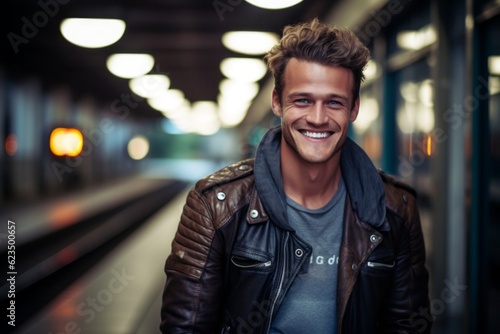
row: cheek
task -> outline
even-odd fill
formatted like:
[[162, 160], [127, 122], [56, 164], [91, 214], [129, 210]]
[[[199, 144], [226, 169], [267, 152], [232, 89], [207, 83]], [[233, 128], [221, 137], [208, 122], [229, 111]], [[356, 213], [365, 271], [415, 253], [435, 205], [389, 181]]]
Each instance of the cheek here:
[[350, 121], [349, 116], [347, 113], [343, 112], [339, 112], [332, 116], [331, 118], [335, 124], [338, 128], [348, 128]]

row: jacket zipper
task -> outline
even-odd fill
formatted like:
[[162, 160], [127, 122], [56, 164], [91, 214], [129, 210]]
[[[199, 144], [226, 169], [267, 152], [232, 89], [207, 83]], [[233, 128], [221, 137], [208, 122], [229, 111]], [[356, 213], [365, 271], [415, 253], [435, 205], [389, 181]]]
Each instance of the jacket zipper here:
[[252, 268], [258, 268], [267, 267], [271, 266], [272, 262], [273, 261], [268, 261], [263, 263], [253, 264], [246, 265], [240, 264], [235, 263], [232, 258], [231, 261], [235, 266], [242, 268], [247, 268], [245, 269]]
[[287, 255], [286, 251], [286, 247], [289, 236], [290, 231], [287, 231], [286, 234], [283, 249], [284, 258], [282, 271], [278, 289], [270, 309], [270, 316], [268, 322], [268, 327], [266, 333], [269, 333], [270, 328], [275, 305], [280, 294], [282, 287], [285, 275], [286, 267], [286, 259]]
[[376, 268], [384, 267], [382, 268], [393, 268], [395, 264], [395, 262], [391, 263], [393, 264], [389, 264], [374, 262], [367, 262], [367, 266], [369, 267]]

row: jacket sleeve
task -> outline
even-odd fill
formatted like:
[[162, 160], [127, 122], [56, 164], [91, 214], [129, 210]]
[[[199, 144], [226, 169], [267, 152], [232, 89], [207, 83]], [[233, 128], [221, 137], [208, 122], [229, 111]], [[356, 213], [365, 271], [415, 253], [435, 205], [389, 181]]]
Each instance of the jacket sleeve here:
[[199, 193], [195, 190], [191, 190], [187, 198], [176, 234], [172, 244], [172, 252], [167, 258], [165, 266], [166, 280], [161, 311], [161, 323], [160, 328], [162, 333], [214, 333], [222, 320], [223, 282], [224, 262], [221, 249], [211, 217], [210, 210]]
[[396, 260], [396, 271], [394, 277], [394, 283], [391, 295], [389, 311], [385, 328], [384, 333], [431, 333], [432, 317], [430, 313], [428, 294], [428, 283], [429, 277], [428, 272], [425, 266], [425, 248], [419, 214], [415, 201], [415, 197], [409, 195], [408, 200], [406, 220], [398, 238]]
[[433, 319], [430, 310], [428, 285], [429, 281], [429, 275], [425, 265], [425, 261], [426, 257], [424, 240], [418, 211], [416, 205], [413, 205], [414, 212], [409, 221], [409, 234], [411, 269], [410, 273], [411, 277], [410, 284], [410, 308], [412, 312], [409, 319], [410, 326], [419, 333], [430, 333]]

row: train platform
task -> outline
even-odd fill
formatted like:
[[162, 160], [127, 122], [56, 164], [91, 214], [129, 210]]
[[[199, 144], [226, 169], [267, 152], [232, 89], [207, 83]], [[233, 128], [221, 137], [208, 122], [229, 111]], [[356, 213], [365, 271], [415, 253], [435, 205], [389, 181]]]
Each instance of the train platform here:
[[146, 222], [131, 236], [103, 258], [90, 270], [75, 281], [31, 320], [17, 329], [13, 333], [34, 334], [47, 333], [51, 334], [72, 333], [104, 333], [108, 334], [159, 333], [161, 295], [165, 278], [163, 270], [166, 257], [169, 253], [172, 241], [187, 193], [187, 189], [179, 194]]
[[165, 185], [169, 179], [159, 177], [153, 178], [146, 174], [140, 174], [133, 177], [118, 180], [104, 186], [94, 187], [78, 192], [46, 200], [39, 201], [33, 204], [13, 206], [4, 210], [0, 215], [2, 221], [9, 220], [16, 222], [16, 237], [18, 245], [26, 243], [82, 221], [100, 212], [134, 199]]
[[[178, 160], [161, 159], [149, 161], [148, 166], [143, 171], [132, 176], [111, 181], [103, 184], [90, 187], [83, 190], [61, 195], [54, 198], [41, 199], [33, 203], [20, 203], [9, 205], [3, 205], [0, 209], [0, 221], [12, 221], [16, 223], [16, 244], [23, 244], [50, 234], [87, 219], [99, 213], [125, 203], [130, 202], [162, 187], [172, 180], [181, 180], [187, 182], [194, 182], [198, 179], [216, 170], [219, 165], [203, 160]], [[6, 232], [2, 226], [0, 234], [5, 237]]]
[[[15, 301], [15, 326], [8, 326], [8, 332], [19, 333], [153, 333], [153, 327], [158, 329], [160, 295], [164, 279], [163, 267], [183, 205], [187, 191], [196, 180], [216, 170], [219, 166], [205, 161], [159, 160], [150, 162], [144, 171], [131, 176], [56, 197], [41, 199], [34, 203], [19, 203], [1, 208], [0, 219], [15, 222], [15, 265], [10, 272], [15, 278], [14, 288], [6, 282], [0, 286], [1, 300], [9, 303]], [[8, 233], [7, 224], [3, 224], [0, 242], [6, 246]], [[1, 256], [7, 258], [7, 247], [2, 247]], [[8, 297], [12, 288], [15, 293], [15, 298]]]

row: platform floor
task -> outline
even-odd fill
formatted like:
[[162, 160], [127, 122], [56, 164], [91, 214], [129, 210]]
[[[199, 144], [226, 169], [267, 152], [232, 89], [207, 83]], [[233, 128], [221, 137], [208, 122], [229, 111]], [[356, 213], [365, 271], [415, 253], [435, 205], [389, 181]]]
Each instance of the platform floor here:
[[43, 333], [51, 334], [74, 333], [110, 334], [159, 333], [161, 296], [165, 279], [163, 268], [165, 260], [170, 251], [171, 245], [187, 194], [188, 188], [150, 219], [132, 236], [121, 244], [105, 257], [91, 270], [75, 282], [27, 324], [17, 329], [14, 333], [38, 334]]

